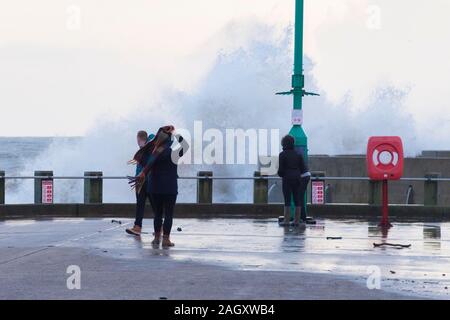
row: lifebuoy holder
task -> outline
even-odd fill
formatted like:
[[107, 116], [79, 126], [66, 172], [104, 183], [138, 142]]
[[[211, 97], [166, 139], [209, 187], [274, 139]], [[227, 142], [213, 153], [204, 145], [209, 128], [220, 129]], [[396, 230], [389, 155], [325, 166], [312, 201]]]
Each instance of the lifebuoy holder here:
[[391, 225], [388, 218], [388, 180], [399, 180], [403, 174], [403, 165], [404, 159], [403, 150], [403, 146], [401, 138], [397, 136], [380, 136], [376, 137], [370, 137], [368, 143], [366, 157], [368, 175], [371, 180], [379, 181], [383, 181], [382, 188], [382, 220], [380, 224], [383, 227], [390, 227]]

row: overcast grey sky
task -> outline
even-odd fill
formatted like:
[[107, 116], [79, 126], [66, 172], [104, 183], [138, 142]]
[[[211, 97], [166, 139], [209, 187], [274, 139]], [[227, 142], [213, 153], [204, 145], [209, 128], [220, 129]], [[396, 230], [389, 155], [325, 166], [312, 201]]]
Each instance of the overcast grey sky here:
[[[294, 0], [38, 0], [0, 0], [0, 135], [10, 136], [57, 135], [82, 135], [94, 125], [98, 115], [113, 118], [125, 116], [137, 107], [147, 104], [165, 85], [189, 91], [208, 69], [218, 50], [243, 45], [246, 37], [241, 34], [221, 38], [219, 31], [232, 21], [249, 20], [262, 21], [281, 30], [293, 22]], [[362, 108], [375, 87], [383, 83], [411, 90], [405, 101], [405, 110], [413, 115], [419, 129], [423, 132], [435, 130], [437, 134], [450, 134], [450, 118], [448, 109], [450, 76], [450, 20], [447, 16], [450, 11], [450, 0], [306, 0], [305, 53], [314, 63], [312, 71], [318, 86], [331, 102], [336, 103], [350, 94], [353, 100], [348, 110]]]

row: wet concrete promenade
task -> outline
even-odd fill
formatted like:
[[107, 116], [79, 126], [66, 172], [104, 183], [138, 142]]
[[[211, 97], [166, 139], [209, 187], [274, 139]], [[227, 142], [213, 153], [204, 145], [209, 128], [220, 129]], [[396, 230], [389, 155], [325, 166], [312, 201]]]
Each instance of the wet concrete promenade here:
[[[416, 298], [449, 299], [450, 275], [450, 223], [395, 223], [388, 233], [383, 233], [375, 224], [353, 220], [319, 220], [317, 225], [302, 230], [279, 227], [275, 219], [175, 219], [172, 239], [177, 245], [169, 249], [153, 248], [151, 233], [138, 238], [125, 234], [124, 229], [132, 224], [132, 220], [113, 218], [123, 223], [119, 224], [109, 219], [78, 219], [18, 220], [0, 221], [0, 299], [262, 299], [403, 299]], [[80, 268], [80, 289], [68, 290], [66, 281], [68, 277], [67, 268], [74, 265]], [[373, 280], [380, 271], [380, 289], [368, 290], [367, 277]], [[373, 243], [411, 244], [410, 248], [373, 247]], [[151, 220], [144, 220], [144, 229], [151, 232]]]

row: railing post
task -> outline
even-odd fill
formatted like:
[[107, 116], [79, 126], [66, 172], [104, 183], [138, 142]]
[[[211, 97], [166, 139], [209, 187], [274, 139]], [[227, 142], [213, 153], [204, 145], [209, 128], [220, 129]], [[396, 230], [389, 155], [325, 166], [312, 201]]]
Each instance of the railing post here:
[[5, 175], [5, 171], [0, 171], [0, 204], [5, 204], [5, 181], [4, 177]]
[[333, 203], [332, 186], [329, 182], [325, 187], [325, 202], [326, 204]]
[[210, 177], [214, 176], [212, 171], [199, 171], [197, 174], [198, 177], [208, 177], [208, 178], [197, 179], [197, 203], [206, 203], [210, 204], [212, 203], [213, 193], [213, 181]]
[[406, 196], [406, 203], [407, 205], [416, 203], [415, 202], [414, 195], [414, 190], [413, 185], [409, 185], [407, 189]]
[[84, 179], [84, 204], [100, 203], [104, 202], [103, 201], [103, 178], [102, 180], [103, 173], [95, 171], [84, 172], [84, 177], [97, 177], [93, 178]]
[[[53, 179], [50, 177], [53, 177], [53, 171], [35, 171], [33, 176], [46, 176], [50, 178], [36, 178], [34, 182], [34, 202], [35, 204], [39, 204], [43, 203], [42, 194], [43, 196], [42, 183], [44, 181], [49, 181], [53, 182]], [[53, 193], [53, 188], [52, 187], [52, 191]], [[52, 200], [53, 198], [53, 194], [52, 195]]]
[[263, 178], [261, 178], [265, 176], [260, 174], [262, 173], [258, 171], [254, 171], [254, 177], [260, 177], [259, 179], [254, 179], [254, 185], [253, 200], [254, 204], [267, 204], [268, 202], [268, 180]]
[[381, 205], [382, 203], [382, 181], [369, 180], [369, 187], [368, 204], [371, 205]]
[[[424, 183], [424, 205], [427, 206], [434, 206], [438, 204], [438, 181], [426, 180]], [[425, 173], [425, 178], [428, 179], [435, 179], [440, 177], [440, 173], [435, 172]]]

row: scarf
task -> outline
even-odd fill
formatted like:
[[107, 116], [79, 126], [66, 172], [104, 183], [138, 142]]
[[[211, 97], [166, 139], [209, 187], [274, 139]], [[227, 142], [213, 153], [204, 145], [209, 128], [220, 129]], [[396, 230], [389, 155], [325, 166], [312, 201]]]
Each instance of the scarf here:
[[149, 141], [141, 148], [136, 152], [132, 160], [127, 163], [132, 164], [140, 164], [143, 168], [140, 174], [134, 177], [128, 176], [129, 183], [132, 189], [136, 189], [139, 194], [145, 182], [146, 178], [151, 171], [154, 164], [159, 155], [167, 148], [170, 147], [172, 134], [175, 130], [174, 126], [169, 125], [169, 126], [160, 127], [153, 140]]

